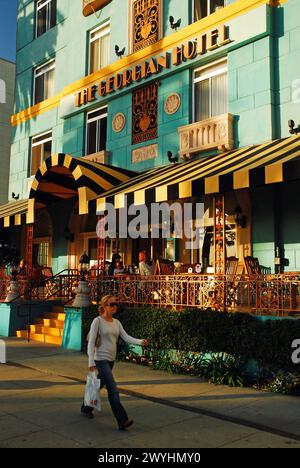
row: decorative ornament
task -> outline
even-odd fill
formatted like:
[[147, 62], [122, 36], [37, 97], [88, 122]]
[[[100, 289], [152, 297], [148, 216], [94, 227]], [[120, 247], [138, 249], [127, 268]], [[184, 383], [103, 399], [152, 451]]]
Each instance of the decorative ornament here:
[[172, 93], [172, 94], [168, 96], [165, 102], [165, 110], [166, 114], [171, 115], [175, 114], [178, 110], [180, 107], [181, 103], [181, 99], [180, 95], [176, 93]]
[[119, 133], [124, 129], [126, 122], [126, 118], [124, 114], [123, 113], [120, 113], [116, 114], [113, 120], [112, 125], [113, 130], [115, 133]]

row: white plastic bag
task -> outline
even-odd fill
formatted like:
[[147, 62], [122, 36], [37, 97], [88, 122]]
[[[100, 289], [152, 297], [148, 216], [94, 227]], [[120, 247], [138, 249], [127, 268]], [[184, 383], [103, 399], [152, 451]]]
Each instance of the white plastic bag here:
[[91, 407], [98, 410], [99, 411], [101, 411], [100, 388], [100, 384], [101, 385], [100, 379], [98, 379], [96, 373], [94, 372], [90, 372], [87, 377], [87, 381], [85, 389], [84, 405], [87, 406]]

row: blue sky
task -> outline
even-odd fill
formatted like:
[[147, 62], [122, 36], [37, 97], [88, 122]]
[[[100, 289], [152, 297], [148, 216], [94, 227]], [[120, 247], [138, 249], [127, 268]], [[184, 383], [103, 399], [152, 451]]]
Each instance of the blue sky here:
[[15, 61], [16, 57], [16, 24], [17, 0], [0, 0], [0, 57], [11, 61]]

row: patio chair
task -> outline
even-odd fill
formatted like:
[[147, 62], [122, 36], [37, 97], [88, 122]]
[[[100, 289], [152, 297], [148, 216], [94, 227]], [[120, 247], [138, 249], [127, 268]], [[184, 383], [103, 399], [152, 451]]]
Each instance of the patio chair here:
[[46, 290], [46, 297], [49, 297], [54, 295], [57, 289], [57, 284], [54, 278], [53, 272], [51, 268], [49, 267], [43, 267], [41, 271], [42, 275], [42, 280]]
[[247, 274], [250, 276], [257, 276], [262, 275], [271, 274], [271, 268], [260, 265], [258, 258], [254, 258], [254, 257], [249, 256], [244, 258], [245, 266], [246, 266]]
[[236, 275], [238, 268], [239, 259], [235, 257], [228, 257], [226, 261], [225, 272], [226, 275]]
[[155, 268], [154, 275], [162, 275], [160, 276], [174, 275], [175, 271], [175, 269], [174, 262], [172, 261], [167, 260], [163, 259], [164, 260], [157, 260]]

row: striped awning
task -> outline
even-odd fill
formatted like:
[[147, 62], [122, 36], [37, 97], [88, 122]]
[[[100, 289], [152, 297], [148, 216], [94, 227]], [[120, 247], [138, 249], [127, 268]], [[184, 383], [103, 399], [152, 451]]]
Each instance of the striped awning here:
[[293, 180], [300, 178], [300, 135], [267, 142], [261, 145], [245, 147], [241, 149], [212, 156], [188, 161], [178, 164], [161, 167], [136, 176], [118, 187], [107, 192], [97, 199], [97, 212], [102, 212], [105, 208], [107, 203], [113, 203], [116, 208], [124, 208], [125, 196], [128, 196], [128, 204], [140, 205], [155, 202], [161, 202], [204, 195], [222, 193], [228, 191], [250, 188]]
[[132, 171], [103, 164], [97, 162], [93, 162], [83, 158], [73, 157], [66, 154], [55, 154], [48, 158], [41, 166], [38, 170], [32, 183], [30, 195], [30, 199], [34, 199], [39, 207], [46, 206], [51, 203], [56, 202], [63, 198], [65, 200], [79, 196], [79, 214], [88, 214], [88, 202], [98, 197], [102, 194], [127, 181], [138, 174]]
[[24, 199], [26, 200], [14, 201], [10, 202], [4, 205], [0, 205], [0, 228], [6, 228], [15, 226], [19, 226], [22, 224], [29, 224], [33, 222], [33, 218], [32, 218], [34, 211], [34, 200]]

